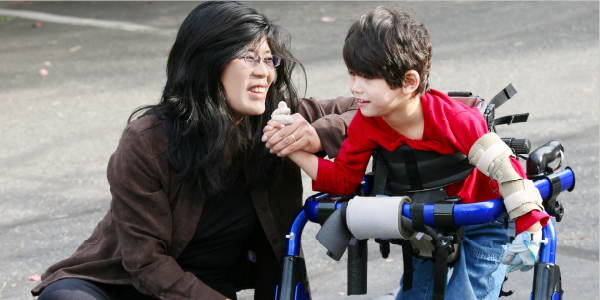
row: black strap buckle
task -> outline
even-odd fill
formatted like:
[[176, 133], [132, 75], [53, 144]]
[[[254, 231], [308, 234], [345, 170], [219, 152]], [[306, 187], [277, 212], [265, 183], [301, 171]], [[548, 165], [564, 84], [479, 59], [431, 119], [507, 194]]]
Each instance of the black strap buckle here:
[[562, 190], [562, 186], [560, 178], [557, 174], [553, 173], [546, 176], [546, 177], [550, 182], [551, 190], [551, 194], [549, 198], [543, 201], [543, 205], [545, 209], [551, 216], [555, 217], [556, 221], [559, 222], [561, 221], [564, 214], [564, 209], [561, 203], [557, 198], [561, 191]]

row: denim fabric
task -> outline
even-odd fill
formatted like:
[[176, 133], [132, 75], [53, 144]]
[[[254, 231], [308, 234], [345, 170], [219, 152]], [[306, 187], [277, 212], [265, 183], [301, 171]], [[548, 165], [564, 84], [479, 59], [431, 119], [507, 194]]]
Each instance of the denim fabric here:
[[[509, 242], [507, 231], [502, 222], [491, 222], [486, 224], [479, 225], [465, 226], [465, 236], [461, 248], [461, 254], [459, 259], [455, 264], [453, 268], [449, 268], [448, 281], [445, 292], [445, 299], [478, 300], [497, 299], [506, 273], [506, 267], [500, 263], [503, 250], [501, 246]], [[413, 286], [411, 290], [403, 292], [401, 288], [395, 300], [425, 300], [432, 299], [434, 276], [434, 263], [430, 261], [421, 261], [413, 258], [413, 265], [415, 269], [413, 277]], [[399, 284], [402, 288], [402, 278]]]

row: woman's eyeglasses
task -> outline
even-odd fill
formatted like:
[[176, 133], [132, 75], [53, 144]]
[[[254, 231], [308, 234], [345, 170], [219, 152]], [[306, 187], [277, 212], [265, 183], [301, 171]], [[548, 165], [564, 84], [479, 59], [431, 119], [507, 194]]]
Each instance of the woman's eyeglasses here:
[[262, 58], [262, 57], [256, 54], [248, 54], [246, 55], [238, 56], [238, 58], [244, 58], [245, 63], [250, 66], [252, 67], [256, 67], [261, 61], [262, 60], [268, 67], [273, 68], [279, 66], [281, 62], [281, 57], [277, 56], [278, 55], [273, 55], [269, 57]]

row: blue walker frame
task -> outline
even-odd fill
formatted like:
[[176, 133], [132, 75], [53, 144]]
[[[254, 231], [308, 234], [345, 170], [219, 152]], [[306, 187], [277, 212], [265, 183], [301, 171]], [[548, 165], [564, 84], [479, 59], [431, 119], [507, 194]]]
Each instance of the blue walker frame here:
[[[276, 300], [306, 300], [310, 299], [305, 283], [307, 278], [301, 274], [305, 271], [304, 260], [300, 256], [301, 236], [304, 228], [308, 221], [319, 223], [318, 209], [320, 204], [332, 196], [326, 193], [319, 193], [306, 199], [305, 206], [297, 213], [287, 236], [287, 248], [286, 255], [282, 261], [282, 273], [281, 282], [276, 291]], [[557, 242], [557, 238], [554, 224], [551, 218], [543, 230], [543, 238], [548, 240], [540, 246], [539, 259], [534, 268], [534, 280], [530, 299], [537, 300], [557, 300], [562, 299], [562, 290], [560, 286], [560, 269], [555, 263]], [[506, 210], [501, 197], [489, 201], [467, 204], [456, 204], [453, 208], [453, 218], [456, 226], [481, 224], [493, 221], [506, 216]], [[560, 179], [561, 192], [566, 190], [571, 191], [575, 185], [575, 177], [571, 168], [567, 167], [563, 170], [553, 174]], [[553, 195], [552, 184], [548, 178], [543, 178], [533, 182], [545, 201]], [[426, 204], [424, 210], [424, 217], [426, 225], [435, 226], [433, 214], [435, 204]], [[402, 208], [402, 215], [412, 219], [410, 211], [410, 204], [404, 204]], [[343, 204], [339, 202], [335, 204], [335, 209], [339, 209]], [[558, 291], [554, 285], [557, 281], [559, 285]]]
[[[326, 193], [319, 193], [306, 199], [304, 207], [298, 212], [290, 228], [287, 238], [287, 250], [281, 264], [282, 270], [280, 283], [277, 287], [275, 300], [306, 300], [310, 299], [307, 286], [308, 282], [304, 260], [300, 255], [300, 248], [302, 231], [308, 221], [320, 223], [319, 209], [331, 212], [340, 208], [343, 204], [330, 199], [337, 197]], [[560, 153], [562, 162], [563, 149], [561, 144], [556, 141], [552, 141], [535, 150], [537, 156], [532, 164], [541, 169], [534, 170], [532, 178], [537, 179], [534, 184], [539, 191], [549, 214], [555, 217], [559, 223], [562, 218], [562, 207], [555, 198], [564, 190], [573, 191], [575, 184], [575, 177], [573, 171], [568, 167], [559, 172], [547, 171], [548, 163], [553, 161]], [[534, 280], [530, 299], [537, 300], [561, 300], [563, 292], [559, 266], [555, 264], [557, 239], [554, 223], [552, 217], [542, 231], [544, 243], [540, 245], [539, 260], [534, 267]], [[452, 216], [455, 226], [473, 225], [486, 223], [508, 216], [501, 197], [488, 201], [466, 204], [456, 204], [452, 206]], [[496, 118], [495, 113], [496, 109], [516, 94], [514, 87], [510, 84], [491, 100], [482, 113], [490, 132], [496, 132], [496, 125], [526, 122], [529, 114], [519, 114]], [[479, 108], [483, 107], [485, 101], [477, 96], [473, 96], [471, 92], [453, 91], [446, 93], [466, 105]], [[511, 138], [502, 140], [511, 147], [516, 154], [527, 154], [529, 158], [529, 141], [525, 139], [517, 141]], [[424, 224], [435, 228], [434, 215], [434, 209], [436, 204], [424, 204]], [[402, 208], [402, 215], [411, 219], [410, 204], [404, 204]], [[476, 98], [481, 101], [465, 103], [469, 98]], [[502, 291], [501, 296], [509, 296], [513, 292], [507, 292]], [[366, 186], [363, 191], [369, 190]], [[364, 279], [366, 287], [366, 274]]]

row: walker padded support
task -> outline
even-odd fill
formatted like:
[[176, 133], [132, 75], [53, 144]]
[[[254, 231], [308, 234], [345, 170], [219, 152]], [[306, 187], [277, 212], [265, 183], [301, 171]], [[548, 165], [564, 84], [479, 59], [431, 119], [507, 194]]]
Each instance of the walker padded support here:
[[347, 228], [345, 223], [342, 219], [341, 210], [336, 210], [327, 220], [316, 235], [316, 239], [328, 250], [327, 255], [338, 262], [344, 253], [352, 237], [352, 235]]
[[390, 239], [405, 239], [400, 230], [401, 224], [401, 204], [407, 201], [407, 197], [402, 196], [394, 197], [363, 197], [357, 196], [349, 201], [346, 213], [346, 223], [349, 230], [358, 240], [362, 240], [371, 238]]

